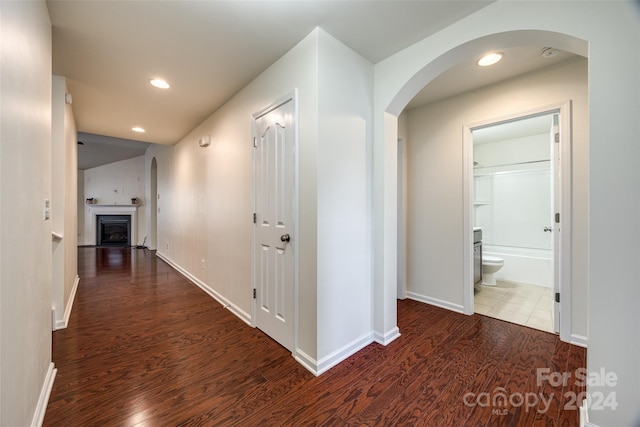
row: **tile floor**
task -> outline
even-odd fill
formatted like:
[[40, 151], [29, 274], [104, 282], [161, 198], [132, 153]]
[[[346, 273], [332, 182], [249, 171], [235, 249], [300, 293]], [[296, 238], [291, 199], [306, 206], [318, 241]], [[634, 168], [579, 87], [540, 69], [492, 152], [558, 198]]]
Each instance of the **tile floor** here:
[[552, 298], [552, 289], [528, 284], [498, 281], [496, 286], [491, 287], [482, 285], [475, 289], [474, 304], [476, 313], [522, 325], [548, 332], [553, 332], [552, 311], [553, 307]]

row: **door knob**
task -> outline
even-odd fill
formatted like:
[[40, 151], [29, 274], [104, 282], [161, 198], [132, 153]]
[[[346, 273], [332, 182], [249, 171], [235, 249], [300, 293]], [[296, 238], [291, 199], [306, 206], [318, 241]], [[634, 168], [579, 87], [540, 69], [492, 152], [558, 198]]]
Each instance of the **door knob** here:
[[550, 227], [546, 227], [542, 230], [545, 232], [552, 232], [552, 228]]
[[285, 234], [281, 236], [280, 239], [283, 242], [289, 242], [290, 240], [290, 236], [289, 234]]

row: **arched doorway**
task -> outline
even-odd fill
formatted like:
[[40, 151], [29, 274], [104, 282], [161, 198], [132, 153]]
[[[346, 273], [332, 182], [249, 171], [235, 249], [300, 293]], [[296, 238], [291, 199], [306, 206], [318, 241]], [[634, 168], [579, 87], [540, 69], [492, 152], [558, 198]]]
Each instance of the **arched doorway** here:
[[[374, 168], [383, 171], [380, 176], [374, 177], [374, 186], [378, 182], [385, 191], [377, 194], [378, 200], [374, 202], [374, 210], [375, 221], [374, 238], [377, 243], [374, 252], [375, 264], [384, 266], [376, 269], [374, 276], [376, 321], [375, 326], [379, 342], [385, 343], [389, 342], [399, 335], [396, 324], [395, 300], [397, 295], [395, 278], [399, 267], [397, 259], [398, 223], [397, 160], [398, 117], [409, 102], [422, 88], [443, 72], [461, 61], [478, 56], [490, 50], [510, 48], [535, 44], [554, 47], [586, 57], [587, 42], [568, 35], [549, 31], [522, 30], [493, 34], [476, 38], [453, 47], [437, 56], [426, 57], [420, 68], [413, 60], [414, 74], [407, 73], [405, 78], [394, 76], [396, 88], [390, 90], [386, 82], [380, 84], [387, 86], [386, 93], [392, 94], [386, 100], [381, 97], [376, 106], [383, 115], [384, 119], [376, 133], [374, 154]], [[456, 244], [462, 257], [459, 262], [461, 269], [467, 269], [467, 264], [472, 265], [473, 238], [471, 230], [463, 230], [464, 235]], [[459, 307], [468, 307], [473, 297], [473, 288], [466, 286], [466, 281], [459, 284], [459, 303]], [[570, 320], [564, 324], [563, 339], [569, 340]], [[460, 227], [465, 228], [461, 220]], [[463, 209], [462, 200], [459, 208]]]

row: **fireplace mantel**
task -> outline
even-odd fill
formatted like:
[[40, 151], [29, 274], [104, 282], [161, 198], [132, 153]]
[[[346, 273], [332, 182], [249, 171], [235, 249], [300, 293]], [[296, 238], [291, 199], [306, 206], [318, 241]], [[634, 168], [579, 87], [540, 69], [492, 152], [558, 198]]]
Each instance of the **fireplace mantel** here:
[[138, 242], [137, 231], [137, 208], [141, 205], [115, 204], [86, 204], [91, 214], [91, 222], [90, 226], [93, 231], [89, 236], [91, 240], [87, 243], [91, 245], [96, 245], [97, 241], [96, 231], [97, 233], [97, 215], [131, 215], [131, 244], [135, 246]]
[[126, 210], [129, 211], [137, 209], [141, 205], [135, 204], [136, 205], [130, 204], [87, 204], [85, 205], [91, 209], [91, 210], [100, 209], [110, 209], [114, 208], [119, 210], [122, 211]]

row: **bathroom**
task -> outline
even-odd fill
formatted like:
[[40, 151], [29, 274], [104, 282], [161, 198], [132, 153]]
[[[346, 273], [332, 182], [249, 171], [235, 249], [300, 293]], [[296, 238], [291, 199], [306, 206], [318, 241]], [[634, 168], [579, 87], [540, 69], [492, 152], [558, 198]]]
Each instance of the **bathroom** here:
[[553, 207], [554, 186], [552, 168], [554, 114], [543, 114], [479, 128], [473, 130], [473, 228], [482, 230], [482, 281], [475, 287], [474, 304], [475, 312], [550, 332], [554, 332], [552, 295], [554, 282]]

